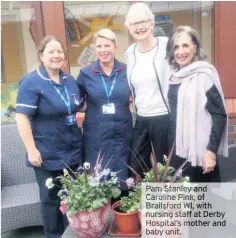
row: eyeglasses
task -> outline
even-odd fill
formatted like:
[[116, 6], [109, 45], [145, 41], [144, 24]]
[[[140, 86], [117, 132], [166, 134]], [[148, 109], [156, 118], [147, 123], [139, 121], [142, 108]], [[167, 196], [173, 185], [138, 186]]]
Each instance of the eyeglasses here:
[[150, 19], [145, 19], [147, 20], [144, 20], [137, 22], [130, 23], [130, 25], [132, 28], [136, 28], [140, 25], [145, 28], [149, 25], [149, 23]]

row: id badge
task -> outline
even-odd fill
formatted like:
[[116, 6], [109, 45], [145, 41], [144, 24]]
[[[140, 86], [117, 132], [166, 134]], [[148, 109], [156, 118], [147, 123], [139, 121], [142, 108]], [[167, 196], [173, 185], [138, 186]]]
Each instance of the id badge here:
[[66, 124], [67, 126], [75, 124], [76, 122], [75, 114], [70, 114], [72, 115], [67, 115], [65, 119]]
[[114, 103], [109, 103], [111, 104], [107, 104], [102, 106], [103, 114], [115, 114], [115, 107]]

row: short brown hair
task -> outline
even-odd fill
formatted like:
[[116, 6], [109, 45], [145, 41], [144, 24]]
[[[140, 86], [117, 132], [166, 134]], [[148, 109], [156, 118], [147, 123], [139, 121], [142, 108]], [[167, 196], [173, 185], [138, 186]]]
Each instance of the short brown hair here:
[[196, 53], [193, 59], [193, 61], [205, 61], [207, 58], [207, 56], [204, 51], [201, 47], [200, 38], [198, 33], [196, 30], [189, 26], [179, 26], [170, 34], [169, 39], [167, 45], [166, 54], [166, 58], [167, 58], [170, 65], [171, 66], [175, 69], [179, 69], [179, 67], [177, 63], [175, 62], [174, 57], [174, 48], [176, 40], [179, 36], [180, 34], [184, 32], [188, 34], [190, 37], [193, 43], [196, 47]]
[[66, 59], [67, 56], [65, 48], [61, 41], [58, 37], [51, 35], [47, 35], [49, 36], [45, 36], [40, 42], [37, 48], [37, 56], [38, 60], [40, 63], [41, 65], [42, 63], [40, 59], [40, 56], [44, 51], [48, 43], [52, 41], [56, 41], [60, 43], [64, 53]]

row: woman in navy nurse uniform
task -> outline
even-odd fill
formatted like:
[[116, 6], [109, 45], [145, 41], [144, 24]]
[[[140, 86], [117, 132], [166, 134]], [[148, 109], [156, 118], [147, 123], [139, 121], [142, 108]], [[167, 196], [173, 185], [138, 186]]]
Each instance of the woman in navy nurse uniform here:
[[113, 171], [119, 171], [118, 175], [121, 180], [125, 180], [128, 175], [128, 168], [123, 162], [127, 163], [132, 134], [132, 116], [129, 107], [130, 90], [128, 85], [126, 73], [126, 65], [115, 59], [115, 52], [117, 45], [115, 33], [108, 29], [102, 29], [94, 35], [95, 52], [98, 59], [95, 63], [81, 69], [77, 81], [76, 79], [82, 97], [86, 98], [87, 106], [83, 128], [84, 138], [85, 160], [94, 166], [99, 153], [103, 156], [102, 164], [104, 167], [109, 160], [108, 168], [109, 168]]
[[63, 173], [63, 169], [66, 168], [66, 164], [72, 167], [76, 167], [82, 162], [82, 135], [81, 131], [77, 126], [75, 118], [75, 113], [79, 111], [82, 105], [78, 88], [74, 79], [71, 75], [64, 73], [61, 69], [65, 62], [65, 51], [60, 41], [55, 36], [46, 36], [40, 43], [37, 51], [39, 59], [41, 63], [41, 67], [22, 78], [19, 84], [16, 109], [16, 119], [19, 132], [27, 150], [27, 164], [33, 167], [39, 187], [45, 234], [47, 238], [60, 238], [64, 231], [63, 216], [59, 209], [60, 205], [60, 201], [57, 195], [60, 188], [56, 186], [50, 189], [46, 187], [45, 183], [48, 178], [55, 178]]

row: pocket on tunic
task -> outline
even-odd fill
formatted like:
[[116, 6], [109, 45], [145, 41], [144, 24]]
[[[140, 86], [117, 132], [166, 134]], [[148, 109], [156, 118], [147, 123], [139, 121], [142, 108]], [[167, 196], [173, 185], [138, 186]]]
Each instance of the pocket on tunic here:
[[80, 128], [76, 127], [72, 127], [71, 129], [72, 131], [70, 139], [70, 142], [73, 147], [76, 146], [77, 146], [81, 147], [82, 145], [82, 133]]
[[38, 136], [34, 136], [34, 139], [36, 147], [39, 151], [43, 160], [54, 159], [55, 159], [56, 155], [55, 145], [54, 143], [55, 139], [54, 136], [44, 135], [36, 135]]

